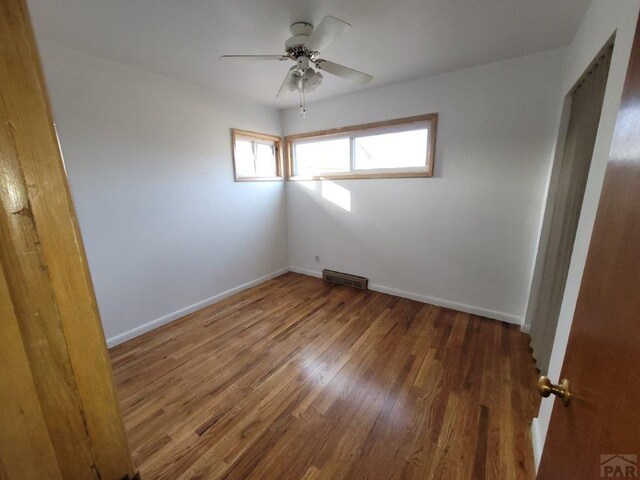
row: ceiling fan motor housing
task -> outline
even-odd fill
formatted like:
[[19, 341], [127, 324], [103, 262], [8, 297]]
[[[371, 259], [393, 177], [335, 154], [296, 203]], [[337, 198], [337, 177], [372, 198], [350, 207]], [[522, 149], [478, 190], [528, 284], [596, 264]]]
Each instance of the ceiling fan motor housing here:
[[297, 64], [300, 70], [305, 71], [309, 68], [309, 57], [305, 55], [301, 55], [296, 58], [296, 60]]
[[298, 22], [291, 25], [290, 30], [293, 36], [286, 40], [285, 45], [288, 52], [294, 53], [294, 51], [299, 49], [293, 47], [303, 47], [304, 44], [308, 39], [313, 31], [313, 25], [305, 22]]

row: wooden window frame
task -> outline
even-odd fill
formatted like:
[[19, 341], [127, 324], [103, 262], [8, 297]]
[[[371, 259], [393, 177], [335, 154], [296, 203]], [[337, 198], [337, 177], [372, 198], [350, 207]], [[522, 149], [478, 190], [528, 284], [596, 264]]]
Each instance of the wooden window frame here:
[[[285, 137], [286, 179], [294, 181], [349, 179], [405, 178], [420, 178], [433, 176], [438, 113], [430, 113], [424, 115], [414, 116], [378, 122], [292, 135]], [[379, 170], [371, 173], [357, 173], [353, 171], [310, 176], [294, 175], [293, 154], [293, 146], [296, 141], [315, 139], [329, 139], [333, 137], [344, 137], [356, 132], [371, 131], [388, 127], [407, 125], [428, 122], [429, 135], [426, 162], [423, 170], [409, 171], [390, 169], [384, 173]]]
[[[233, 128], [231, 130], [232, 154], [234, 177], [235, 182], [277, 181], [284, 181], [284, 174], [282, 150], [282, 137]], [[276, 152], [276, 176], [260, 177], [242, 177], [238, 176], [236, 165], [236, 141], [238, 137], [245, 139], [250, 139], [253, 141], [266, 141], [274, 143]]]

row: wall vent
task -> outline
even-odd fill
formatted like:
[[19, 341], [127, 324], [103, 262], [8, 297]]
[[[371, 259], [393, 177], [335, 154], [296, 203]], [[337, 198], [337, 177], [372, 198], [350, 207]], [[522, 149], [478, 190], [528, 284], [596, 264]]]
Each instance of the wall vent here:
[[323, 279], [326, 281], [356, 288], [358, 289], [367, 290], [368, 286], [368, 279], [364, 277], [340, 272], [324, 269], [322, 273], [323, 273]]

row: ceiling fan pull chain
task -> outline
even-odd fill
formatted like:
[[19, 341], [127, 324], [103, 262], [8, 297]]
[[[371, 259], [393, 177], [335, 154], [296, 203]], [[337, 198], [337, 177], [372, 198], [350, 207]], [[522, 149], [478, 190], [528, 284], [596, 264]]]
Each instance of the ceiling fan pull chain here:
[[301, 83], [302, 84], [301, 93], [300, 112], [304, 120], [306, 117], [306, 105], [305, 88], [305, 84], [303, 80]]
[[300, 101], [299, 105], [300, 109], [300, 114], [303, 115], [304, 109], [303, 103], [303, 99], [302, 92], [300, 92]]

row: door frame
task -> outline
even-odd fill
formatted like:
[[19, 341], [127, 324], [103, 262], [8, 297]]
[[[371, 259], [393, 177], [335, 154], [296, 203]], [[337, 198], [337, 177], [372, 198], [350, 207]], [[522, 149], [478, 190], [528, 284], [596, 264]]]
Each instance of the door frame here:
[[[616, 43], [613, 53], [603, 107], [584, 199], [562, 304], [549, 367], [549, 376], [554, 380], [558, 380], [563, 363], [581, 283], [603, 183], [626, 73], [630, 58], [632, 45], [640, 8], [638, 5], [627, 4], [620, 7], [613, 20], [609, 18], [602, 20], [602, 11], [588, 12], [585, 18], [592, 24], [605, 23], [610, 29], [591, 30], [588, 34], [591, 38], [590, 45], [603, 45], [611, 35], [616, 34]], [[543, 399], [537, 416], [532, 419], [531, 433], [535, 464], [538, 469], [554, 403], [552, 399]], [[589, 63], [597, 51], [594, 47], [589, 57], [574, 59], [568, 67], [567, 77], [577, 79], [583, 70], [580, 66]], [[563, 91], [570, 91], [570, 84]]]
[[[34, 33], [25, 0], [3, 0], [0, 14], [0, 177], [0, 323], [8, 335], [1, 340], [3, 364], [0, 375], [3, 423], [0, 432], [0, 477], [8, 479], [75, 478], [119, 480], [136, 476], [113, 379], [112, 369], [55, 128]], [[43, 477], [42, 468], [50, 472]]]
[[[610, 49], [615, 50], [615, 32], [605, 43], [582, 74], [564, 97], [559, 129], [552, 163], [550, 169], [545, 207], [541, 224], [538, 244], [525, 318], [522, 329], [530, 334], [536, 322], [554, 322], [553, 331], [557, 326], [564, 294], [583, 205], [592, 165], [599, 128], [595, 131], [594, 148], [588, 163], [582, 166], [581, 172], [585, 172], [584, 181], [573, 185], [572, 189], [565, 192], [561, 192], [561, 186], [567, 175], [575, 175], [574, 165], [570, 165], [565, 152], [573, 109], [573, 92], [598, 64], [602, 55]], [[553, 271], [548, 270], [547, 260], [551, 257], [556, 257], [566, 243], [561, 243], [555, 246], [550, 244], [552, 236], [556, 232], [553, 228], [558, 215], [559, 195], [564, 194], [566, 201], [581, 190], [583, 194], [581, 201], [570, 210], [569, 215], [575, 218], [575, 223], [562, 233], [572, 238], [570, 250], [566, 252], [562, 262], [556, 264]], [[547, 373], [549, 359], [536, 356], [536, 339], [539, 344], [547, 339], [532, 338], [533, 355], [538, 368], [543, 374]], [[553, 282], [564, 277], [565, 281], [555, 287], [546, 298], [541, 298], [547, 282]], [[553, 313], [553, 318], [546, 318], [548, 313]], [[555, 300], [559, 300], [559, 304], [554, 306]], [[551, 345], [549, 345], [549, 356], [551, 355]], [[549, 340], [552, 344], [554, 339]]]

